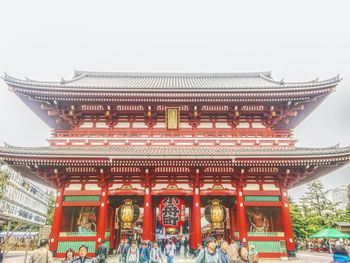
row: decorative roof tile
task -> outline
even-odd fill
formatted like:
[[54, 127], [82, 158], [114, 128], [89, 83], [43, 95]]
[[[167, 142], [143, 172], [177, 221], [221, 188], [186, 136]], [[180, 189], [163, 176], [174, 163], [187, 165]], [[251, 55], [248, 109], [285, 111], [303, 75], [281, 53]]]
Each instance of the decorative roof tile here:
[[86, 89], [91, 90], [107, 89], [108, 90], [128, 90], [136, 91], [163, 90], [180, 91], [195, 90], [218, 91], [241, 90], [246, 91], [258, 89], [269, 89], [304, 88], [318, 87], [335, 85], [341, 80], [339, 75], [323, 81], [315, 80], [304, 82], [287, 82], [283, 80], [279, 81], [273, 79], [270, 72], [236, 73], [138, 73], [106, 72], [75, 71], [73, 78], [69, 80], [62, 79], [56, 82], [44, 81], [38, 81], [27, 78], [24, 80], [18, 79], [5, 74], [3, 78], [9, 85], [16, 85], [24, 87], [49, 88], [60, 88], [69, 90], [73, 89], [82, 90]]
[[310, 157], [315, 158], [320, 157], [322, 158], [344, 156], [350, 157], [350, 147], [306, 148], [295, 148], [291, 149], [281, 148], [246, 148], [220, 147], [164, 147], [120, 146], [98, 147], [100, 146], [82, 147], [16, 147], [7, 145], [4, 147], [0, 147], [0, 156], [23, 156], [52, 157], [58, 158], [61, 157], [81, 158], [92, 157], [104, 157], [120, 159], [125, 158], [140, 159], [175, 158], [195, 158], [199, 159], [204, 158], [218, 158], [222, 159], [245, 158], [277, 158]]

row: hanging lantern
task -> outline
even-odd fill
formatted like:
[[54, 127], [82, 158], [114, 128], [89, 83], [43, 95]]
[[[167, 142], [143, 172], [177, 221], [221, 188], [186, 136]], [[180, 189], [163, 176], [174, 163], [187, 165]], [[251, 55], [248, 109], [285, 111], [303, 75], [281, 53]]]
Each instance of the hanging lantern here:
[[166, 234], [173, 235], [177, 234], [178, 233], [178, 229], [176, 228], [166, 228], [165, 232], [166, 230]]
[[226, 209], [220, 204], [221, 202], [220, 200], [216, 199], [212, 200], [210, 200], [209, 203], [211, 205], [206, 206], [204, 212], [206, 220], [212, 224], [213, 229], [221, 229], [223, 228], [222, 224], [226, 219]]
[[182, 226], [185, 220], [185, 203], [183, 199], [175, 197], [166, 197], [160, 200], [160, 210], [159, 217], [160, 223], [163, 227], [168, 228], [178, 228]]
[[135, 203], [134, 205], [134, 201], [130, 199], [125, 199], [127, 200], [124, 200], [122, 205], [118, 210], [118, 218], [122, 223], [122, 228], [127, 229], [131, 229], [133, 228], [133, 224], [138, 220], [140, 214], [140, 210], [138, 206]]

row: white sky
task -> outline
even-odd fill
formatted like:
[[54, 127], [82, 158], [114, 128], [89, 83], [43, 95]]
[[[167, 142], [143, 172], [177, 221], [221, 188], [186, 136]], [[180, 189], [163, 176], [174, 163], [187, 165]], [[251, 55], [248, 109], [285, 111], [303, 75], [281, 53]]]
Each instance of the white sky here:
[[[276, 79], [303, 81], [318, 78], [328, 78], [340, 73], [343, 79], [337, 91], [318, 107], [314, 113], [301, 123], [296, 132], [300, 146], [329, 146], [337, 144], [350, 145], [350, 15], [350, 1], [181, 1], [44, 1], [26, 1], [2, 0], [0, 6], [0, 73], [5, 72], [20, 78], [25, 77], [41, 80], [58, 80], [62, 77], [69, 79], [73, 74], [73, 69], [109, 71], [194, 72], [235, 72], [272, 70]], [[49, 128], [32, 113], [20, 100], [7, 90], [6, 84], [0, 81], [0, 143], [6, 142], [13, 145], [24, 146], [44, 145], [49, 135]], [[323, 183], [329, 188], [350, 183], [350, 165], [322, 178]], [[290, 191], [292, 197], [297, 198], [305, 191], [305, 187], [299, 187]]]

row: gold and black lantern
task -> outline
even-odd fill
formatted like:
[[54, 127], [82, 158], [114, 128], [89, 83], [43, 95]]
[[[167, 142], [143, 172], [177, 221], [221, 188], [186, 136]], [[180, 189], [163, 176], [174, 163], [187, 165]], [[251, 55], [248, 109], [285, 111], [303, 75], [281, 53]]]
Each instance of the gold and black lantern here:
[[204, 213], [205, 215], [206, 220], [212, 224], [213, 229], [222, 229], [223, 227], [222, 225], [223, 223], [226, 219], [226, 209], [220, 204], [221, 202], [220, 200], [216, 199], [209, 201], [209, 205], [205, 207]]
[[124, 200], [122, 205], [119, 207], [118, 212], [118, 218], [122, 223], [122, 228], [127, 229], [131, 229], [133, 228], [133, 224], [138, 220], [140, 214], [140, 210], [138, 206], [135, 203], [134, 205], [134, 201], [130, 199], [125, 199], [127, 200]]

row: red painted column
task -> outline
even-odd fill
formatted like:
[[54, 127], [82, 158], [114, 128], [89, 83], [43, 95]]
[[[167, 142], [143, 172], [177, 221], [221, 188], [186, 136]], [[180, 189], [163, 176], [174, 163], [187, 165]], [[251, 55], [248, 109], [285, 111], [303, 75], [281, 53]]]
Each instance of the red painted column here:
[[64, 183], [59, 189], [58, 187], [57, 194], [55, 204], [54, 214], [53, 218], [51, 231], [50, 236], [50, 244], [49, 249], [52, 251], [57, 251], [58, 245], [58, 241], [60, 230], [62, 219], [63, 212], [63, 208], [62, 203], [64, 199]]
[[144, 200], [144, 211], [143, 224], [143, 228], [142, 239], [145, 240], [152, 240], [152, 227], [153, 223], [152, 222], [153, 218], [152, 197], [150, 191], [150, 189], [147, 185], [145, 189]]
[[192, 232], [191, 245], [192, 249], [197, 249], [199, 242], [200, 244], [202, 240], [201, 223], [201, 204], [199, 187], [194, 186], [193, 191], [193, 198], [192, 207], [191, 224], [192, 222], [191, 231]]
[[235, 230], [234, 221], [235, 220], [234, 217], [234, 210], [233, 208], [229, 208], [229, 212], [230, 228], [230, 233], [229, 237], [231, 241], [234, 240], [234, 234]]
[[102, 240], [105, 240], [106, 225], [107, 221], [108, 209], [108, 183], [106, 183], [103, 187], [102, 185], [102, 190], [101, 194], [99, 211], [98, 218], [97, 235], [96, 250], [100, 244], [101, 246]]
[[241, 242], [246, 243], [247, 241], [247, 227], [246, 214], [246, 210], [244, 205], [243, 186], [239, 183], [236, 184], [237, 200], [236, 198], [237, 204], [237, 218], [239, 234], [239, 238]]
[[289, 256], [295, 256], [295, 247], [293, 231], [290, 213], [289, 206], [288, 196], [286, 187], [284, 187], [281, 183], [280, 187], [281, 195], [281, 215], [282, 223], [284, 231], [286, 243], [286, 248]]
[[110, 230], [110, 240], [109, 247], [110, 249], [114, 249], [115, 247], [114, 243], [115, 237], [115, 230], [114, 228], [115, 224], [116, 208], [114, 207], [113, 206], [112, 210], [110, 222], [109, 228]]

